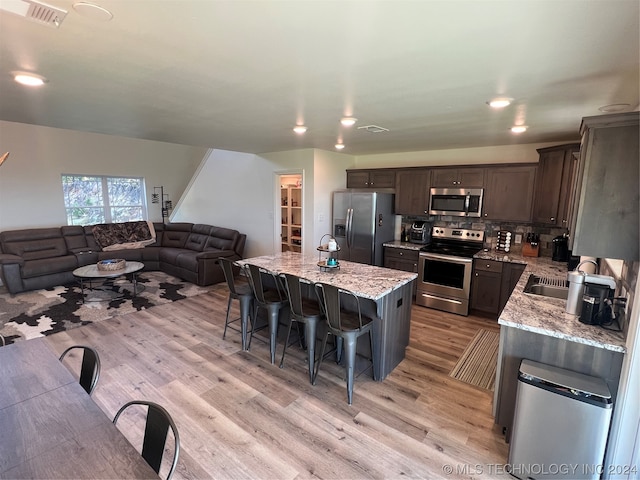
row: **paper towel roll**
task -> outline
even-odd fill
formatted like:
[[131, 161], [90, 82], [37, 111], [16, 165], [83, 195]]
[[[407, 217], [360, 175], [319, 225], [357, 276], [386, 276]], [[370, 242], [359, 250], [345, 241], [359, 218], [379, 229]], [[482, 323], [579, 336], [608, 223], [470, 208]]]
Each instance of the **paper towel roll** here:
[[590, 262], [592, 261], [597, 263], [597, 257], [581, 256], [579, 262], [583, 264], [579, 268], [579, 270], [588, 274], [593, 274], [597, 273], [596, 265]]

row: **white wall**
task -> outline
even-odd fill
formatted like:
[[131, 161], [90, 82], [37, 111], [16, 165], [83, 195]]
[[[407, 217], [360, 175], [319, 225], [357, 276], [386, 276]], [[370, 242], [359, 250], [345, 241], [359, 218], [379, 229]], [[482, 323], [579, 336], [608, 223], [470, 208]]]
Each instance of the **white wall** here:
[[66, 225], [67, 221], [63, 198], [61, 179], [61, 174], [87, 174], [144, 177], [146, 182], [149, 220], [161, 221], [160, 206], [150, 203], [153, 186], [163, 185], [170, 198], [175, 204], [190, 180], [207, 150], [202, 148], [37, 126], [11, 122], [0, 121], [0, 148], [2, 152], [9, 151], [10, 155], [0, 168], [0, 231], [21, 228], [42, 227]]
[[313, 239], [315, 242], [314, 248], [318, 246], [323, 235], [331, 232], [332, 224], [332, 191], [346, 188], [346, 178], [345, 169], [354, 167], [355, 157], [339, 153], [320, 150], [316, 150], [314, 157], [315, 188], [314, 195], [314, 226]]
[[569, 140], [561, 142], [515, 145], [506, 145], [470, 148], [409, 152], [356, 156], [356, 168], [410, 167], [415, 166], [450, 165], [473, 164], [508, 163], [538, 163], [538, 154], [536, 149], [568, 143], [575, 143], [575, 140]]

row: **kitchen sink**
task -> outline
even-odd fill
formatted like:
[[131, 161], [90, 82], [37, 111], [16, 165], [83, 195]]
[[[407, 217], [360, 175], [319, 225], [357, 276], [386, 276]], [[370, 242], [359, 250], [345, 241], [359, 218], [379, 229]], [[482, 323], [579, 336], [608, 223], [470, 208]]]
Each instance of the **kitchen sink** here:
[[564, 279], [536, 276], [538, 275], [531, 274], [524, 289], [524, 293], [549, 297], [566, 300], [568, 296], [568, 282]]

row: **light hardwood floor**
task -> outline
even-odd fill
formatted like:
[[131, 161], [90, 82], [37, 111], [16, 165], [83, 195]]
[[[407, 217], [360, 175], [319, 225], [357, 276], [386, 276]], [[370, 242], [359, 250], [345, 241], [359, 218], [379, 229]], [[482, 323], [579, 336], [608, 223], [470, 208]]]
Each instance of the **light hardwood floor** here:
[[[226, 287], [219, 286], [212, 292], [49, 336], [48, 341], [58, 353], [71, 344], [88, 344], [98, 349], [102, 363], [102, 375], [92, 397], [110, 418], [125, 401], [144, 398], [160, 403], [171, 413], [178, 427], [182, 443], [179, 466], [174, 478], [249, 478], [253, 479], [356, 478], [495, 478], [507, 459], [508, 447], [490, 415], [493, 393], [455, 380], [447, 375], [479, 328], [498, 330], [497, 322], [473, 316], [463, 317], [415, 306], [412, 311], [411, 337], [405, 360], [380, 384], [364, 374], [356, 380], [353, 406], [347, 406], [343, 369], [328, 360], [323, 363], [316, 386], [309, 385], [304, 354], [296, 344], [288, 349], [284, 368], [269, 364], [268, 344], [254, 339], [249, 353], [241, 351], [239, 333], [230, 330], [222, 341], [227, 295]], [[117, 424], [135, 444], [140, 438], [132, 424], [124, 419]]]

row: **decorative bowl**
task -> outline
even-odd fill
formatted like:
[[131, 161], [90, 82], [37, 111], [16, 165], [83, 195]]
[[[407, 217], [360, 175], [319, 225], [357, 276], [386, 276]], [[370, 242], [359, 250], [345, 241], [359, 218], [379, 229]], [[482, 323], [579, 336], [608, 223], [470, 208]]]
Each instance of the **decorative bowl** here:
[[98, 262], [97, 265], [98, 270], [103, 271], [115, 271], [123, 269], [126, 267], [126, 261], [123, 259], [106, 259]]

